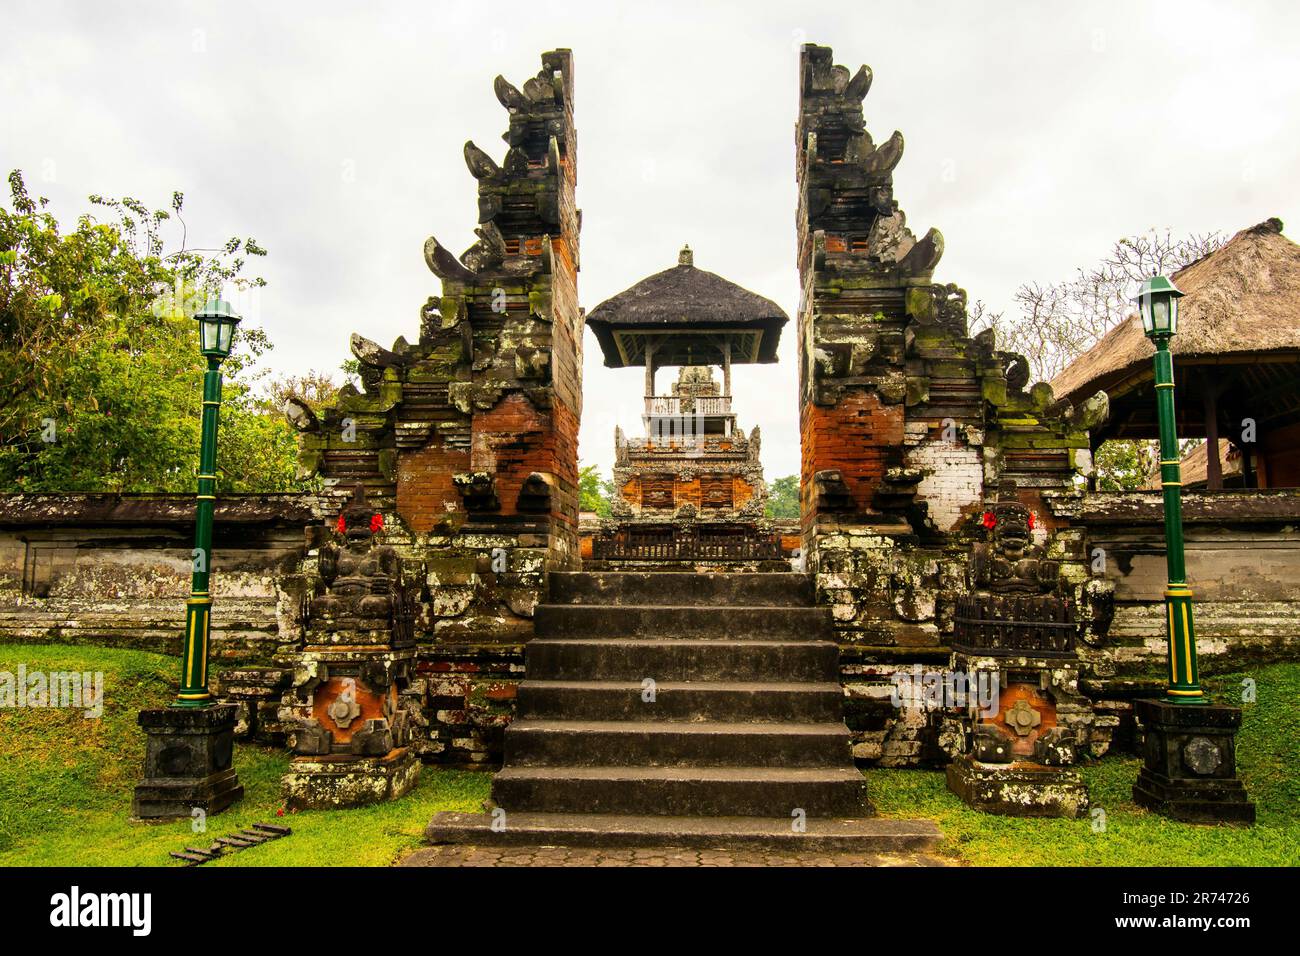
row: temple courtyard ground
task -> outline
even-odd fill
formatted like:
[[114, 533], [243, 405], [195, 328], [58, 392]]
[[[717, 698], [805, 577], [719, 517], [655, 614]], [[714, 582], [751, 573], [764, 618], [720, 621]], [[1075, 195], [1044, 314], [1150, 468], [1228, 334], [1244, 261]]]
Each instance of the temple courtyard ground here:
[[1244, 725], [1238, 741], [1240, 774], [1259, 809], [1254, 828], [1196, 826], [1177, 823], [1138, 809], [1130, 798], [1140, 761], [1129, 756], [1111, 757], [1083, 766], [1094, 806], [1104, 813], [1075, 820], [1021, 820], [990, 816], [970, 810], [946, 790], [941, 770], [865, 770], [874, 803], [882, 816], [935, 819], [946, 836], [933, 856], [810, 855], [659, 848], [609, 851], [556, 848], [424, 848], [422, 830], [437, 810], [479, 811], [489, 792], [489, 773], [425, 767], [417, 788], [397, 803], [352, 810], [281, 813], [280, 780], [289, 760], [284, 750], [237, 744], [235, 764], [247, 794], [237, 806], [207, 821], [207, 832], [197, 832], [191, 820], [155, 825], [128, 821], [132, 788], [141, 770], [143, 739], [134, 719], [141, 708], [165, 705], [174, 691], [177, 666], [173, 658], [143, 652], [62, 645], [0, 645], [0, 671], [102, 671], [106, 696], [102, 718], [88, 719], [74, 709], [0, 708], [0, 865], [183, 865], [168, 854], [263, 821], [291, 826], [292, 836], [240, 851], [206, 866], [376, 865], [491, 866], [1039, 865], [1243, 865], [1300, 866], [1300, 664], [1279, 664], [1206, 679], [1216, 699], [1238, 701], [1244, 676], [1256, 681], [1257, 702], [1244, 704]]

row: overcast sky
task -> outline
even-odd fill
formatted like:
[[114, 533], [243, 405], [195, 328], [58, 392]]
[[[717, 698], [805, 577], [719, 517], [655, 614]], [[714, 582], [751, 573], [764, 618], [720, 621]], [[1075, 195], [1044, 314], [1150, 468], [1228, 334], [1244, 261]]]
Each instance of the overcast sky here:
[[[252, 312], [276, 344], [268, 363], [283, 372], [338, 368], [353, 330], [386, 345], [399, 335], [416, 339], [419, 307], [440, 285], [423, 264], [421, 246], [430, 233], [458, 251], [471, 244], [476, 186], [461, 157], [466, 138], [501, 159], [506, 115], [491, 91], [498, 72], [518, 86], [539, 69], [539, 53], [561, 46], [574, 50], [579, 204], [583, 210], [581, 302], [588, 309], [647, 275], [672, 265], [684, 241], [695, 249], [695, 262], [796, 311], [794, 139], [800, 43], [830, 44], [843, 65], [871, 64], [876, 78], [864, 108], [877, 142], [902, 129], [908, 149], [895, 174], [895, 192], [917, 236], [937, 225], [948, 249], [935, 276], [1002, 310], [1022, 281], [1062, 279], [1100, 257], [1114, 239], [1151, 227], [1232, 232], [1277, 214], [1291, 229], [1300, 213], [1299, 4], [906, 2], [588, 3], [60, 3], [8, 3], [0, 40], [0, 168], [19, 168], [67, 223], [87, 207], [87, 194], [129, 195], [164, 208], [174, 188], [185, 192], [191, 245], [214, 245], [230, 235], [254, 236], [271, 254], [257, 263], [269, 283]], [[768, 479], [798, 471], [795, 337], [790, 326], [775, 366], [738, 366], [733, 385], [742, 427], [762, 425]], [[581, 458], [610, 470], [614, 423], [639, 431], [641, 372], [604, 370], [593, 335], [587, 334]]]

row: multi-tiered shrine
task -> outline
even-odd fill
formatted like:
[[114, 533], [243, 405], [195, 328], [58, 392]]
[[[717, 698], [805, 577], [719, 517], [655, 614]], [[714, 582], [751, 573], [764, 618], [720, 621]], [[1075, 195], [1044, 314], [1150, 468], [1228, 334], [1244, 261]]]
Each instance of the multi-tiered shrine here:
[[[774, 362], [781, 329], [788, 318], [776, 304], [695, 265], [689, 245], [679, 253], [678, 265], [648, 278], [598, 306], [588, 317], [609, 367], [645, 367], [643, 436], [630, 438], [617, 428], [611, 527], [593, 542], [593, 557], [598, 560], [776, 560], [780, 550], [762, 524], [767, 493], [759, 457], [760, 433], [756, 426], [748, 435], [739, 427], [732, 404], [731, 371], [733, 363]], [[656, 370], [677, 365], [681, 369], [667, 394], [656, 394]], [[721, 382], [715, 378], [714, 368], [721, 368]]]
[[731, 398], [714, 378], [708, 366], [683, 366], [668, 395], [650, 395], [645, 398], [644, 437], [629, 439], [617, 428], [614, 482], [618, 496], [611, 506], [613, 516], [623, 521], [658, 522], [663, 520], [729, 522], [761, 519], [767, 494], [759, 458], [760, 436], [757, 426], [748, 435], [737, 426]]

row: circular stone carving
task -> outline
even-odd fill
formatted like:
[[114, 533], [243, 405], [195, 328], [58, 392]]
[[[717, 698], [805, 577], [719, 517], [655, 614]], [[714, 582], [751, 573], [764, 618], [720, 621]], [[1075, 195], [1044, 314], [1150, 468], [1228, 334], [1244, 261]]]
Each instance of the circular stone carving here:
[[1194, 737], [1183, 747], [1183, 760], [1187, 767], [1198, 775], [1208, 775], [1214, 773], [1222, 765], [1223, 755], [1219, 746], [1209, 739], [1204, 737]]

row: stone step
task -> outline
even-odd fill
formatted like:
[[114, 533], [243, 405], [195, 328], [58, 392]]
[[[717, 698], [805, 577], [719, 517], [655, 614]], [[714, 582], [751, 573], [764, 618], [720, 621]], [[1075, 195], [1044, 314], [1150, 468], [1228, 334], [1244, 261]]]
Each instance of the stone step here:
[[505, 731], [505, 762], [512, 767], [563, 766], [719, 767], [724, 766], [770, 767], [820, 767], [851, 764], [848, 729], [842, 722], [765, 724], [669, 721], [597, 721], [516, 719]]
[[838, 646], [832, 641], [799, 640], [773, 641], [758, 640], [601, 638], [572, 639], [534, 638], [526, 648], [526, 677], [531, 680], [573, 680], [682, 682], [687, 681], [834, 681], [838, 679]]
[[832, 682], [776, 683], [751, 682], [657, 681], [653, 703], [642, 699], [645, 692], [640, 682], [596, 681], [555, 681], [527, 679], [518, 685], [516, 701], [520, 719], [568, 718], [574, 720], [685, 720], [777, 722], [790, 720], [800, 722], [842, 721], [844, 697], [840, 684]]
[[496, 804], [511, 811], [574, 813], [618, 813], [625, 814], [763, 816], [790, 819], [797, 810], [808, 817], [842, 817], [870, 815], [865, 779], [853, 766], [826, 768], [720, 767], [584, 767], [576, 766], [520, 767], [507, 764], [493, 779], [492, 798]]
[[869, 817], [809, 818], [802, 833], [793, 827], [791, 817], [628, 815], [584, 813], [562, 814], [507, 811], [494, 830], [492, 815], [439, 811], [425, 830], [425, 841], [430, 844], [464, 844], [513, 846], [628, 847], [672, 846], [676, 847], [769, 850], [812, 853], [858, 852], [863, 853], [919, 853], [934, 848], [943, 835], [934, 821], [887, 819]]
[[555, 572], [550, 575], [549, 603], [576, 605], [625, 605], [678, 606], [691, 605], [717, 607], [733, 605], [779, 607], [812, 606], [814, 602], [814, 583], [811, 575], [790, 572], [774, 573], [581, 572]]
[[617, 847], [537, 845], [486, 845], [461, 843], [433, 845], [415, 849], [395, 862], [395, 866], [413, 868], [497, 867], [608, 868], [612, 867], [679, 868], [727, 867], [742, 868], [781, 867], [904, 868], [943, 867], [955, 865], [954, 861], [930, 853], [810, 852], [795, 846], [778, 850], [757, 848], [654, 846], [641, 845]]
[[659, 638], [753, 640], [780, 638], [790, 640], [825, 640], [831, 637], [831, 611], [825, 607], [785, 607], [743, 606], [713, 607], [686, 605], [674, 606], [624, 605], [605, 606], [544, 604], [537, 607], [533, 618], [537, 637], [613, 637], [628, 635]]

